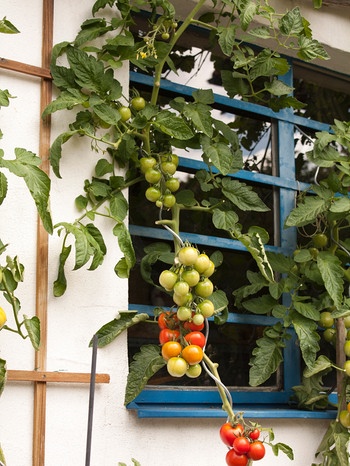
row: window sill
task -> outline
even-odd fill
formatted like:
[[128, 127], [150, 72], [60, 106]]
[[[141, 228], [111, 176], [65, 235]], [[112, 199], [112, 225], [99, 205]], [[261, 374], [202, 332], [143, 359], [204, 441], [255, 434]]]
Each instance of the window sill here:
[[[130, 410], [135, 410], [139, 418], [226, 418], [226, 413], [222, 410], [221, 405], [210, 405], [206, 406], [202, 404], [176, 404], [162, 405], [156, 404], [132, 402], [126, 407]], [[336, 410], [315, 411], [309, 411], [293, 409], [283, 405], [258, 406], [234, 405], [235, 412], [244, 412], [245, 418], [251, 418], [258, 419], [262, 418], [291, 419], [334, 419], [336, 416]]]

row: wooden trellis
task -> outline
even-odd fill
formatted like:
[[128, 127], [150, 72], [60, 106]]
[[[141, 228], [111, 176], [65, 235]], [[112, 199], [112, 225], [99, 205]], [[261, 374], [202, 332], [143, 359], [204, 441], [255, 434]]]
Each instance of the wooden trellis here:
[[[47, 351], [47, 317], [48, 295], [48, 234], [44, 228], [40, 219], [38, 217], [37, 238], [36, 277], [36, 315], [41, 321], [41, 342], [40, 349], [35, 354], [35, 370], [31, 371], [19, 370], [7, 370], [8, 381], [26, 381], [33, 382], [34, 388], [33, 439], [32, 466], [45, 466], [45, 437], [46, 415], [46, 393], [47, 383], [90, 383], [91, 373], [53, 372], [46, 371]], [[46, 106], [52, 101], [52, 81], [50, 71], [50, 65], [53, 37], [54, 0], [43, 0], [42, 37], [42, 66], [38, 67], [4, 58], [0, 58], [0, 68], [35, 76], [41, 79], [40, 115], [38, 116], [39, 126], [39, 155], [42, 161], [41, 168], [49, 175], [49, 157], [51, 122], [50, 116], [42, 120], [41, 115]], [[95, 383], [109, 383], [110, 378], [108, 374], [96, 374]]]

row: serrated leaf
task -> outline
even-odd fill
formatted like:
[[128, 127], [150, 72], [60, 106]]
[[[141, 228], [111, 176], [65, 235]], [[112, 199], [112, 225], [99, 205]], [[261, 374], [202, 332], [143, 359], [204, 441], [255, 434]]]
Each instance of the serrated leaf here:
[[95, 113], [99, 118], [105, 122], [110, 125], [117, 125], [119, 121], [121, 118], [121, 116], [119, 112], [116, 108], [114, 108], [109, 105], [102, 103], [100, 104], [92, 106]]
[[320, 348], [318, 342], [320, 338], [317, 332], [317, 323], [295, 312], [292, 317], [292, 323], [299, 340], [299, 343], [303, 358], [304, 361], [307, 366], [308, 367], [312, 368], [316, 359], [316, 355]]
[[[135, 251], [134, 250], [132, 240], [130, 233], [124, 223], [120, 222], [121, 223], [117, 223], [113, 229], [113, 233], [118, 239], [118, 244], [122, 253], [124, 254], [124, 259], [123, 263], [124, 271], [124, 275], [126, 272], [126, 277], [128, 277], [131, 269], [134, 265], [136, 261]], [[118, 269], [114, 269], [119, 276], [122, 276], [117, 273]]]
[[187, 140], [192, 138], [194, 134], [188, 125], [184, 121], [182, 118], [175, 115], [169, 111], [164, 110], [158, 114], [153, 122], [154, 127], [165, 134], [180, 140]]
[[6, 19], [8, 18], [4, 17], [1, 21], [0, 19], [0, 33], [11, 34], [16, 34], [21, 32], [15, 27], [13, 23]]
[[73, 88], [61, 91], [57, 98], [49, 104], [47, 106], [44, 110], [42, 114], [43, 118], [57, 111], [65, 109], [70, 109], [77, 105], [83, 104], [89, 98], [84, 94], [83, 94], [77, 89], [71, 89]]
[[98, 61], [94, 56], [88, 54], [82, 50], [74, 47], [69, 47], [66, 52], [68, 61], [75, 74], [77, 84], [80, 86], [98, 94], [101, 88], [101, 79], [104, 74], [104, 67], [102, 61]]
[[209, 137], [212, 137], [213, 133], [211, 114], [211, 108], [205, 104], [199, 103], [189, 103], [184, 107], [183, 112], [184, 116], [191, 121], [198, 131], [202, 132]]
[[300, 47], [298, 53], [297, 52], [298, 57], [305, 61], [310, 61], [316, 59], [315, 58], [328, 60], [330, 58], [323, 46], [316, 40], [302, 35], [298, 37], [299, 47]]
[[291, 211], [286, 220], [285, 225], [286, 227], [297, 226], [303, 226], [313, 222], [316, 217], [323, 212], [327, 210], [329, 203], [322, 199], [317, 197], [307, 196], [303, 203], [298, 204], [296, 208]]
[[215, 99], [214, 98], [214, 94], [212, 89], [198, 89], [192, 92], [192, 94], [194, 99], [196, 103], [206, 104], [210, 105], [214, 103]]
[[203, 150], [206, 162], [213, 165], [224, 175], [226, 175], [234, 171], [235, 171], [235, 155], [227, 144], [222, 142], [212, 142], [203, 144]]
[[128, 203], [123, 193], [119, 191], [112, 196], [109, 203], [110, 205], [110, 209], [112, 217], [116, 220], [120, 222], [124, 221], [128, 213]]
[[[97, 339], [97, 346], [101, 348], [109, 344], [124, 331], [132, 326], [144, 321], [149, 318], [148, 314], [144, 313], [139, 313], [136, 311], [120, 311], [117, 317], [111, 321], [102, 326], [96, 333]], [[91, 348], [93, 340], [91, 339], [89, 345]]]
[[55, 297], [59, 297], [63, 295], [65, 293], [67, 286], [67, 282], [65, 274], [65, 265], [71, 251], [71, 245], [63, 247], [59, 257], [59, 265], [58, 274], [56, 280], [54, 281], [53, 288], [53, 293]]
[[336, 308], [340, 307], [342, 303], [344, 287], [343, 284], [343, 271], [340, 259], [336, 256], [326, 251], [321, 251], [317, 257], [317, 264], [323, 280], [325, 288], [333, 301]]
[[24, 314], [24, 324], [33, 347], [36, 350], [38, 350], [40, 346], [40, 321], [38, 317], [34, 316], [30, 319], [25, 316]]
[[218, 38], [218, 42], [220, 46], [223, 53], [227, 56], [231, 56], [233, 48], [235, 44], [236, 36], [236, 32], [237, 26], [232, 24], [228, 27], [224, 27], [220, 26], [217, 29]]
[[271, 94], [275, 96], [280, 96], [287, 95], [293, 91], [293, 88], [287, 85], [281, 81], [277, 79], [273, 79], [273, 80], [269, 82], [265, 82], [264, 88]]
[[279, 21], [279, 28], [282, 35], [289, 36], [298, 36], [304, 29], [304, 25], [302, 16], [299, 7], [296, 7], [291, 10], [287, 11], [287, 12]]
[[269, 209], [252, 189], [253, 188], [238, 180], [234, 180], [229, 178], [223, 178], [222, 183], [222, 193], [235, 205], [240, 209], [244, 211], [249, 211], [251, 210], [261, 212], [265, 212], [269, 210]]
[[130, 365], [125, 394], [124, 404], [126, 405], [134, 400], [141, 392], [147, 383], [149, 379], [165, 365], [165, 360], [161, 357], [159, 345], [145, 345], [140, 348], [140, 352], [135, 355]]
[[0, 397], [4, 389], [6, 382], [7, 375], [6, 368], [6, 361], [0, 358]]
[[282, 452], [287, 455], [287, 456], [290, 460], [294, 460], [294, 455], [293, 451], [291, 447], [283, 443], [280, 442], [272, 445], [271, 445], [273, 453], [276, 455], [274, 456], [278, 456], [279, 452]]
[[350, 199], [347, 197], [341, 197], [339, 198], [335, 198], [333, 203], [330, 208], [330, 211], [336, 213], [350, 213]]
[[296, 311], [300, 314], [307, 318], [315, 321], [319, 321], [320, 317], [320, 313], [318, 309], [311, 303], [300, 302], [296, 300], [293, 300], [293, 305]]
[[244, 2], [240, 2], [240, 8], [239, 17], [242, 29], [245, 31], [246, 30], [253, 19], [258, 10], [258, 6], [256, 2], [252, 0], [245, 0]]
[[268, 27], [264, 26], [260, 26], [250, 29], [248, 32], [248, 34], [261, 39], [267, 39], [272, 38], [270, 29]]
[[264, 295], [257, 298], [253, 298], [242, 303], [244, 308], [255, 314], [267, 314], [279, 303], [272, 296], [268, 295]]
[[231, 210], [225, 211], [227, 210], [214, 209], [212, 219], [214, 225], [217, 229], [230, 230], [234, 229], [239, 219], [238, 215], [233, 211]]
[[2, 204], [7, 194], [8, 186], [8, 184], [6, 176], [1, 172], [0, 173], [0, 205]]
[[252, 386], [258, 386], [268, 380], [272, 374], [276, 371], [283, 360], [282, 352], [281, 348], [276, 339], [272, 339], [265, 336], [257, 340], [257, 347], [252, 351], [253, 357], [250, 363], [251, 366], [249, 374], [249, 384]]
[[332, 367], [333, 365], [331, 361], [324, 355], [320, 355], [317, 359], [312, 367], [308, 367], [304, 370], [303, 375], [305, 378], [311, 377]]
[[79, 133], [79, 130], [72, 130], [74, 131], [69, 131], [61, 134], [56, 138], [51, 146], [50, 151], [50, 163], [55, 175], [59, 178], [61, 177], [59, 170], [59, 165], [62, 154], [62, 145], [70, 139], [75, 134]]

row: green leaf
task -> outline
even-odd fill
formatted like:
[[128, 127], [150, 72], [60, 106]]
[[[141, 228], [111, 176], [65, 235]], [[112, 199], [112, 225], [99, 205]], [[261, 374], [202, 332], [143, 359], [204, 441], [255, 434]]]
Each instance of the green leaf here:
[[293, 88], [287, 85], [281, 81], [276, 78], [269, 82], [265, 82], [264, 88], [271, 94], [277, 96], [281, 96], [289, 94], [293, 91]]
[[324, 355], [320, 355], [317, 359], [312, 367], [309, 367], [305, 368], [303, 375], [306, 378], [314, 376], [314, 375], [324, 371], [327, 370], [333, 366], [332, 362]]
[[1, 172], [0, 173], [0, 205], [2, 204], [7, 194], [8, 186], [8, 184], [6, 176]]
[[338, 465], [341, 466], [349, 466], [350, 457], [348, 449], [349, 439], [349, 434], [348, 430], [339, 424], [334, 427], [334, 442], [337, 455]]
[[249, 374], [249, 384], [252, 386], [259, 386], [269, 379], [272, 374], [276, 371], [283, 360], [282, 351], [278, 340], [264, 336], [256, 341], [257, 346], [252, 353], [253, 356], [250, 362], [251, 367]]
[[214, 165], [224, 176], [234, 171], [237, 171], [235, 165], [235, 154], [227, 144], [222, 142], [214, 142], [202, 139], [203, 145], [204, 158], [205, 162], [209, 165]]
[[261, 39], [267, 39], [272, 38], [270, 29], [268, 27], [264, 26], [261, 26], [250, 29], [248, 32], [248, 34], [258, 38]]
[[[136, 311], [120, 311], [117, 317], [111, 321], [102, 326], [96, 333], [97, 339], [97, 344], [99, 348], [101, 348], [109, 344], [124, 331], [132, 326], [144, 321], [149, 318], [148, 314], [143, 313], [139, 313]], [[92, 338], [89, 344], [90, 348], [93, 343]]]
[[282, 35], [289, 36], [293, 36], [298, 37], [302, 33], [304, 29], [304, 25], [302, 16], [299, 7], [296, 7], [291, 10], [287, 11], [287, 12], [279, 21], [279, 28]]
[[24, 314], [24, 324], [33, 347], [36, 350], [38, 350], [40, 345], [40, 321], [38, 317], [34, 316], [30, 319], [25, 316]]
[[6, 361], [0, 358], [0, 397], [4, 389], [6, 382]]
[[234, 180], [229, 178], [223, 178], [222, 183], [222, 191], [223, 195], [231, 201], [235, 205], [240, 209], [244, 211], [249, 211], [251, 210], [261, 212], [265, 212], [269, 210], [269, 209], [252, 189], [253, 188], [238, 180]]
[[24, 180], [36, 205], [39, 214], [46, 230], [50, 233], [52, 233], [53, 229], [51, 217], [49, 210], [50, 179], [46, 173], [39, 168], [41, 161], [41, 159], [31, 152], [20, 148], [15, 148], [16, 160], [10, 160], [0, 159], [0, 166], [6, 167], [9, 171]]
[[211, 116], [211, 108], [205, 104], [199, 103], [188, 103], [184, 108], [183, 113], [185, 117], [191, 121], [198, 131], [202, 132], [209, 137], [212, 137], [213, 133], [212, 121]]
[[111, 163], [107, 160], [102, 158], [103, 159], [99, 159], [97, 163], [95, 168], [95, 172], [96, 176], [101, 177], [109, 173], [113, 173], [113, 164]]
[[69, 131], [61, 134], [55, 139], [50, 149], [50, 163], [55, 175], [59, 178], [61, 177], [59, 170], [59, 165], [62, 154], [62, 145], [70, 139], [75, 134], [79, 133], [79, 130], [72, 130], [74, 131]]
[[217, 28], [218, 40], [218, 42], [220, 46], [223, 53], [227, 56], [231, 56], [235, 43], [236, 39], [236, 32], [237, 26], [232, 24], [228, 27], [225, 27], [221, 26]]
[[188, 125], [184, 121], [182, 118], [175, 115], [169, 111], [165, 110], [158, 113], [153, 123], [154, 127], [165, 134], [180, 140], [187, 140], [192, 138], [194, 134]]
[[[121, 251], [124, 255], [123, 267], [127, 266], [126, 267], [123, 272], [127, 274], [126, 276], [128, 277], [131, 269], [134, 265], [136, 261], [135, 253], [132, 242], [131, 236], [127, 228], [124, 223], [120, 222], [121, 223], [117, 223], [113, 229], [113, 233], [118, 239], [118, 243]], [[118, 269], [114, 271], [116, 271], [117, 275], [121, 277], [118, 273]]]
[[335, 198], [333, 203], [330, 208], [330, 211], [336, 213], [349, 213], [350, 211], [350, 199], [347, 197], [342, 197], [338, 198]]
[[295, 299], [294, 298], [293, 303], [294, 307], [297, 312], [307, 318], [318, 322], [320, 318], [320, 313], [318, 309], [311, 303], [300, 302]]
[[62, 91], [57, 98], [49, 104], [43, 111], [42, 116], [44, 118], [53, 113], [60, 110], [67, 109], [72, 109], [74, 106], [82, 104], [88, 100], [88, 97], [77, 89], [71, 89], [73, 88]]
[[270, 313], [273, 308], [278, 304], [278, 301], [271, 296], [269, 295], [264, 295], [257, 298], [253, 298], [242, 303], [244, 308], [255, 314], [259, 314], [261, 315]]
[[305, 61], [309, 61], [313, 60], [317, 58], [326, 60], [330, 58], [328, 54], [323, 47], [317, 40], [304, 36], [299, 36], [298, 39], [300, 49], [299, 49], [298, 53], [298, 57]]
[[230, 98], [235, 98], [236, 95], [243, 96], [249, 93], [250, 89], [247, 80], [247, 76], [240, 77], [234, 76], [231, 70], [221, 70], [221, 77], [223, 86], [227, 93]]
[[258, 10], [258, 5], [255, 1], [251, 0], [244, 0], [240, 2], [239, 3], [239, 17], [242, 29], [245, 31], [246, 30], [253, 19]]
[[185, 189], [183, 189], [176, 193], [176, 202], [185, 206], [194, 206], [198, 204], [198, 203], [195, 198], [193, 191]]
[[312, 368], [316, 359], [316, 355], [320, 348], [318, 342], [320, 338], [317, 332], [317, 323], [297, 313], [293, 313], [292, 319], [292, 323], [299, 340], [299, 343], [303, 358], [304, 361], [307, 366], [308, 367]]
[[20, 32], [11, 22], [4, 17], [1, 21], [0, 19], [0, 33], [12, 34], [16, 34]]
[[327, 210], [329, 203], [321, 198], [311, 196], [307, 196], [304, 200], [304, 202], [297, 205], [297, 207], [291, 211], [287, 218], [285, 222], [286, 227], [296, 226], [300, 227], [308, 224], [313, 222], [316, 217], [323, 212]]
[[5, 107], [9, 106], [10, 101], [9, 100], [10, 98], [14, 98], [9, 92], [8, 90], [1, 90], [0, 88], [0, 108], [1, 106]]
[[85, 230], [91, 250], [91, 254], [93, 255], [92, 261], [90, 265], [89, 270], [95, 270], [98, 266], [102, 264], [105, 254], [106, 256], [107, 249], [102, 235], [99, 229], [94, 225], [94, 224], [90, 223], [86, 225]]
[[59, 297], [63, 295], [65, 293], [67, 286], [67, 282], [65, 274], [65, 265], [71, 251], [71, 245], [63, 247], [59, 257], [59, 265], [57, 278], [54, 282], [53, 287], [53, 293], [55, 297]]
[[210, 105], [214, 103], [215, 99], [214, 98], [214, 94], [212, 89], [198, 89], [194, 91], [193, 91], [192, 95], [196, 103], [206, 104]]
[[128, 203], [123, 193], [119, 191], [119, 192], [114, 193], [110, 200], [109, 205], [110, 203], [110, 209], [112, 217], [119, 222], [123, 222], [126, 217], [128, 213]]
[[280, 443], [275, 443], [277, 444], [270, 445], [275, 456], [278, 456], [279, 452], [281, 452], [287, 455], [287, 456], [290, 460], [294, 460], [294, 455], [293, 451], [291, 447], [283, 443], [279, 442]]
[[99, 93], [101, 89], [101, 80], [104, 74], [104, 69], [103, 62], [98, 60], [93, 56], [88, 54], [82, 50], [74, 47], [69, 47], [66, 52], [68, 61], [75, 74], [77, 84], [82, 87], [88, 89], [93, 92]]
[[231, 210], [227, 210], [214, 209], [212, 219], [214, 225], [217, 229], [230, 230], [234, 229], [239, 219], [238, 215], [233, 211]]
[[344, 287], [343, 286], [343, 271], [340, 259], [336, 256], [326, 251], [321, 251], [317, 257], [317, 262], [318, 268], [321, 274], [325, 287], [332, 300], [334, 301], [334, 305], [338, 308], [340, 307], [342, 303]]
[[140, 348], [140, 352], [134, 355], [133, 361], [131, 362], [128, 375], [124, 401], [125, 405], [133, 401], [141, 392], [147, 383], [149, 379], [165, 365], [165, 360], [161, 357], [159, 345], [145, 345]]
[[117, 108], [114, 108], [107, 104], [101, 103], [101, 104], [93, 106], [93, 109], [96, 115], [102, 120], [108, 124], [113, 125], [117, 125], [121, 117], [121, 116]]

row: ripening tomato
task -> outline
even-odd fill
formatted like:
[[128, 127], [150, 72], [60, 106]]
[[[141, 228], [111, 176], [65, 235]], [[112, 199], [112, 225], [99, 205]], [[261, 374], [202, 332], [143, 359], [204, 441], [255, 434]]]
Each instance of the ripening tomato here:
[[244, 430], [243, 426], [240, 424], [233, 426], [228, 422], [227, 422], [221, 426], [220, 431], [220, 435], [222, 442], [228, 446], [232, 447], [234, 441], [237, 437], [241, 436]]
[[242, 436], [238, 437], [234, 440], [233, 445], [234, 450], [239, 454], [247, 454], [250, 449], [250, 442], [245, 436]]
[[176, 171], [177, 167], [175, 163], [168, 161], [164, 161], [166, 162], [161, 162], [161, 169], [163, 173], [170, 175], [174, 175], [174, 174]]
[[7, 320], [6, 312], [5, 312], [3, 308], [0, 307], [0, 329], [4, 326]]
[[182, 306], [187, 304], [191, 302], [193, 300], [193, 296], [191, 292], [186, 293], [188, 294], [183, 295], [179, 295], [176, 293], [173, 294], [173, 300], [178, 306]]
[[159, 341], [161, 345], [169, 341], [178, 341], [180, 338], [180, 331], [175, 329], [164, 328], [160, 330], [159, 337]]
[[178, 320], [175, 312], [172, 312], [168, 311], [166, 312], [162, 312], [158, 317], [158, 325], [160, 329], [168, 328], [175, 329], [178, 325]]
[[166, 188], [171, 192], [173, 193], [177, 191], [179, 191], [178, 190], [180, 186], [180, 182], [177, 178], [173, 177], [172, 177], [168, 179], [167, 179], [165, 183]]
[[194, 331], [199, 331], [203, 330], [204, 326], [205, 326], [204, 321], [202, 324], [198, 325], [197, 325], [192, 321], [188, 321], [184, 322], [183, 326], [185, 330]]
[[248, 462], [248, 458], [246, 454], [241, 455], [237, 453], [234, 449], [230, 449], [226, 455], [226, 462], [228, 466], [246, 466]]
[[161, 350], [162, 356], [167, 362], [170, 358], [179, 356], [182, 350], [182, 347], [180, 343], [176, 341], [166, 341], [168, 342], [164, 343]]
[[181, 357], [173, 357], [168, 360], [167, 365], [167, 369], [169, 374], [174, 377], [181, 377], [186, 374], [186, 372], [188, 369], [188, 363]]
[[264, 444], [260, 441], [255, 441], [250, 444], [250, 449], [248, 453], [247, 454], [248, 458], [253, 460], [256, 461], [262, 459], [265, 455], [265, 449]]
[[196, 325], [200, 325], [204, 324], [205, 318], [201, 313], [195, 313], [192, 317], [192, 322]]
[[320, 317], [319, 324], [322, 328], [331, 328], [334, 324], [334, 319], [331, 312], [327, 311], [324, 311], [320, 313]]
[[208, 278], [215, 272], [215, 264], [210, 259], [209, 267], [203, 271], [201, 275], [202, 275]]
[[168, 209], [169, 209], [175, 205], [176, 203], [176, 198], [173, 194], [169, 193], [164, 195], [162, 201], [162, 206], [163, 206]]
[[197, 345], [191, 344], [186, 346], [185, 346], [182, 351], [182, 357], [186, 360], [189, 365], [192, 365], [197, 364], [201, 362], [203, 358], [203, 349], [199, 346]]
[[187, 334], [186, 334], [184, 338], [187, 343], [196, 345], [202, 348], [204, 348], [204, 347], [206, 343], [206, 339], [203, 333], [202, 333], [198, 331], [193, 331]]
[[196, 364], [194, 365], [189, 366], [186, 372], [186, 376], [190, 378], [198, 378], [202, 371], [202, 368], [200, 364]]

